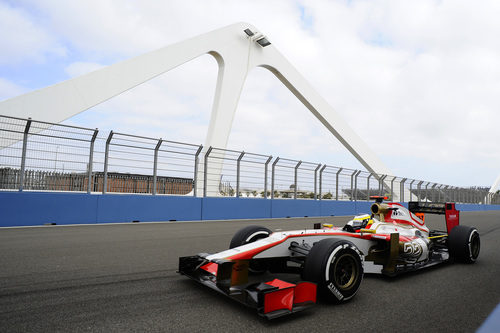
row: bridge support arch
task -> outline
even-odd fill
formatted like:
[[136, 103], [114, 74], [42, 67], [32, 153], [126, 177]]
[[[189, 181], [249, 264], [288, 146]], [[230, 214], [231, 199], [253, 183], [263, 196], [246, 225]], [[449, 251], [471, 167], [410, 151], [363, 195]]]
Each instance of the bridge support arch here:
[[[237, 23], [106, 67], [69, 80], [0, 102], [0, 114], [21, 117], [30, 117], [58, 123], [105, 101], [193, 59], [205, 54], [210, 54], [216, 59], [219, 67], [214, 101], [208, 130], [204, 147], [226, 148], [239, 98], [248, 73], [254, 67], [263, 67], [272, 72], [359, 161], [371, 174], [392, 174], [379, 158], [351, 128], [345, 121], [288, 61], [256, 28], [247, 23]], [[212, 173], [220, 174], [222, 165], [213, 167]], [[208, 192], [211, 194], [218, 189], [212, 185]]]

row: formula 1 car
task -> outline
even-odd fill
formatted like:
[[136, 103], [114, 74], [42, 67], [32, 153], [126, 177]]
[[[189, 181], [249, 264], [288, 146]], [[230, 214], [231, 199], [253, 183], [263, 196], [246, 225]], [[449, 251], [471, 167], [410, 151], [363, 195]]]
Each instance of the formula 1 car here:
[[[306, 309], [315, 304], [317, 297], [337, 303], [346, 302], [355, 296], [360, 286], [364, 273], [373, 273], [391, 276], [451, 261], [472, 263], [477, 260], [480, 249], [480, 238], [477, 228], [459, 225], [459, 213], [453, 203], [410, 202], [407, 208], [398, 203], [383, 203], [383, 197], [375, 197], [376, 201], [371, 207], [371, 215], [358, 215], [341, 228], [326, 224], [315, 224], [314, 229], [274, 232], [262, 226], [248, 226], [238, 231], [232, 239], [228, 250], [213, 254], [201, 254], [179, 258], [179, 272], [231, 298], [256, 309], [261, 316], [271, 319]], [[447, 232], [429, 230], [424, 223], [425, 213], [445, 215]], [[292, 283], [268, 276], [277, 273], [299, 273], [303, 282]]]

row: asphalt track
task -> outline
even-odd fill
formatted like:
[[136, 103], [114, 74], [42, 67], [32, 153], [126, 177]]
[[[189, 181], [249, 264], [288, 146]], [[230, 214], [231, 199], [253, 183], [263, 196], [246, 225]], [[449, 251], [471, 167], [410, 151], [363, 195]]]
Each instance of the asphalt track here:
[[[476, 265], [450, 264], [392, 278], [366, 275], [357, 296], [349, 303], [341, 305], [319, 304], [307, 311], [272, 321], [261, 318], [250, 309], [218, 294], [176, 273], [178, 257], [203, 252], [214, 252], [226, 249], [232, 236], [241, 227], [256, 223], [249, 221], [228, 221], [181, 223], [141, 223], [114, 225], [74, 226], [50, 226], [34, 228], [0, 229], [0, 332], [189, 332], [264, 331], [293, 332], [314, 331], [359, 332], [438, 332], [474, 332], [500, 301], [500, 212], [461, 213], [461, 224], [478, 226], [481, 237], [481, 255]], [[311, 226], [316, 219], [259, 220], [259, 224], [274, 229], [299, 229]], [[441, 217], [434, 219], [427, 217], [429, 227], [443, 229], [444, 223]], [[343, 225], [347, 218], [332, 217], [318, 220]]]

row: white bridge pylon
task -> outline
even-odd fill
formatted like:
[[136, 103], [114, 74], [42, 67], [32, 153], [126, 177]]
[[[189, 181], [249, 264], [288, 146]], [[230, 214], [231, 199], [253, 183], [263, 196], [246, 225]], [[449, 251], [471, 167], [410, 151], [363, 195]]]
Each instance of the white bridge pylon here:
[[497, 191], [500, 190], [500, 175], [499, 175], [491, 187], [485, 200], [486, 203], [491, 204], [491, 199], [492, 195], [496, 194]]
[[[358, 160], [370, 172], [381, 175], [392, 175], [390, 171], [377, 156], [346, 122], [313, 88], [306, 80], [272, 44], [263, 46], [257, 42], [263, 35], [254, 27], [247, 23], [237, 23], [106, 67], [84, 75], [68, 80], [0, 102], [0, 114], [18, 117], [30, 117], [50, 122], [58, 123], [122, 93], [197, 57], [207, 54], [212, 55], [217, 61], [219, 68], [213, 107], [205, 145], [221, 148], [226, 148], [235, 113], [243, 86], [249, 71], [256, 67], [263, 67], [272, 72], [315, 116]], [[212, 175], [220, 175], [221, 165], [210, 171]], [[219, 186], [211, 185], [208, 193], [213, 194]], [[245, 30], [248, 29], [255, 34], [249, 37]], [[399, 195], [395, 192], [393, 200], [398, 200]], [[385, 187], [390, 188], [386, 181]]]

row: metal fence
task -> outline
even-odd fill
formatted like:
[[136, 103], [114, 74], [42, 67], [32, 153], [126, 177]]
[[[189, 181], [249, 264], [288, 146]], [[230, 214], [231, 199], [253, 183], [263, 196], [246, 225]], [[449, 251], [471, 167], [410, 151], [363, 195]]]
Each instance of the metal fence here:
[[456, 202], [465, 203], [500, 204], [500, 193], [491, 194], [488, 187], [460, 187], [389, 175], [379, 175], [365, 171], [253, 153], [185, 143], [115, 132], [105, 133], [93, 129], [4, 116], [0, 116], [0, 190], [76, 191], [80, 192], [121, 193], [138, 193], [156, 195], [224, 196], [256, 198], [367, 201], [372, 195], [385, 195], [400, 201]]

